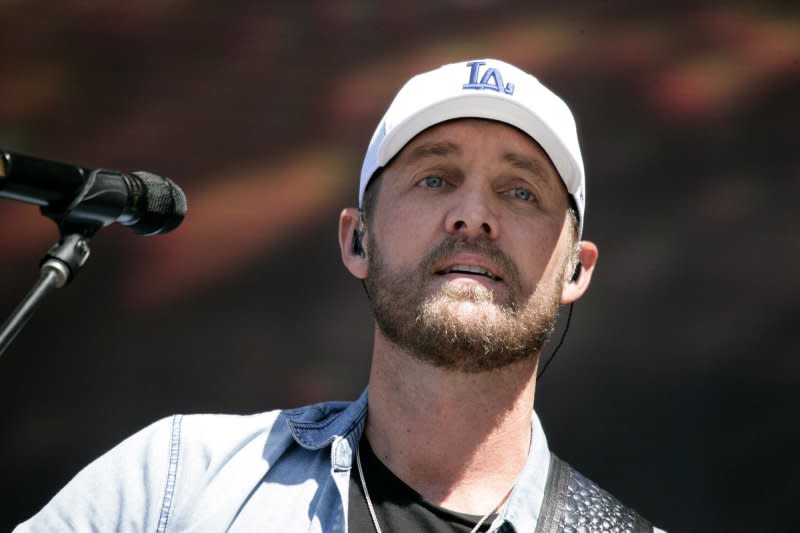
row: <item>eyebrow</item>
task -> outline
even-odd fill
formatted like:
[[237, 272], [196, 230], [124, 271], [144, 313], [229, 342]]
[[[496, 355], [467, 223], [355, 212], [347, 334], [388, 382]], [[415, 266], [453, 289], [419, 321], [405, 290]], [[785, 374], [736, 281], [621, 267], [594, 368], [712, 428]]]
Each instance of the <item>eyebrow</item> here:
[[528, 171], [538, 178], [548, 182], [550, 177], [546, 168], [540, 161], [515, 153], [505, 153], [502, 159], [516, 168]]
[[433, 156], [461, 155], [462, 151], [461, 147], [449, 141], [444, 141], [440, 142], [435, 142], [425, 143], [415, 147], [411, 152], [409, 157], [409, 161], [415, 161], [426, 157]]

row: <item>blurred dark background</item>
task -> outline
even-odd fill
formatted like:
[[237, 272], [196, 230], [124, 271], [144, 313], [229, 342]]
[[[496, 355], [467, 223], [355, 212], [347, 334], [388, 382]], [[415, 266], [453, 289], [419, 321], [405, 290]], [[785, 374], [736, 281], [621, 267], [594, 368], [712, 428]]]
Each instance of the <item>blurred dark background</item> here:
[[[107, 227], [92, 240], [92, 257], [72, 285], [52, 294], [0, 361], [0, 531], [33, 514], [86, 463], [144, 425], [173, 412], [250, 412], [358, 395], [366, 381], [373, 329], [362, 290], [340, 264], [335, 225], [340, 207], [354, 204], [361, 158], [377, 121], [397, 89], [411, 74], [455, 60], [498, 56], [531, 71], [568, 101], [577, 117], [590, 182], [585, 237], [598, 243], [602, 252], [591, 290], [577, 305], [566, 343], [538, 387], [537, 406], [553, 450], [665, 529], [677, 531], [794, 531], [800, 447], [798, 334], [800, 161], [797, 128], [800, 118], [800, 9], [792, 2], [583, 2], [504, 2], [487, 0], [298, 2], [147, 0], [121, 2], [0, 1], [0, 148], [86, 166], [150, 171], [169, 176], [185, 189], [190, 211], [182, 227], [168, 235], [143, 239], [122, 227]], [[5, 319], [37, 278], [39, 258], [57, 238], [56, 227], [32, 206], [0, 199], [0, 321]]]

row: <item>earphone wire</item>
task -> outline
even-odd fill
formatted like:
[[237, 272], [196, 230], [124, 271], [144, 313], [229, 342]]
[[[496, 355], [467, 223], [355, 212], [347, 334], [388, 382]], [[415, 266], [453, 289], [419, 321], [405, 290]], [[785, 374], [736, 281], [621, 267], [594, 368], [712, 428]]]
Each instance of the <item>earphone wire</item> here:
[[557, 345], [548, 359], [539, 372], [537, 376], [537, 382], [544, 374], [550, 364], [553, 360], [557, 354], [565, 339], [570, 323], [573, 311], [574, 302], [570, 304], [566, 322], [565, 326], [560, 339]]

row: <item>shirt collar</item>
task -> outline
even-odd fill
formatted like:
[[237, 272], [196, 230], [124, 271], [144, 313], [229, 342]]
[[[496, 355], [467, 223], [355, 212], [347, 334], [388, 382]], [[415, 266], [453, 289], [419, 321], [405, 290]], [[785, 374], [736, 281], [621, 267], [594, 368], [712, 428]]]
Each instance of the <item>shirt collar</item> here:
[[328, 402], [284, 411], [283, 415], [286, 419], [295, 441], [306, 449], [316, 450], [326, 447], [339, 437], [353, 438], [356, 443], [363, 432], [367, 409], [367, 390], [366, 388], [355, 402]]
[[517, 532], [526, 531], [534, 531], [540, 515], [549, 470], [550, 458], [550, 453], [546, 437], [536, 413], [532, 411], [532, 432], [531, 449], [527, 460], [514, 486], [507, 502], [493, 522], [490, 531], [494, 531], [507, 521], [512, 525]]

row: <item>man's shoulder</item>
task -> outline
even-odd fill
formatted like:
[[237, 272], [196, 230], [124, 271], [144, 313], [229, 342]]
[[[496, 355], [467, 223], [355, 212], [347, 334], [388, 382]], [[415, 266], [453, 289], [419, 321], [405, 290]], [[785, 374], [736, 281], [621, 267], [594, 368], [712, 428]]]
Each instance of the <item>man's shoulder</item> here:
[[174, 415], [156, 422], [153, 426], [162, 425], [171, 426], [174, 439], [179, 439], [183, 447], [198, 446], [208, 449], [237, 447], [254, 440], [282, 441], [291, 436], [296, 426], [312, 426], [325, 423], [346, 409], [353, 402], [329, 401], [284, 409], [277, 409], [251, 414], [194, 414]]
[[215, 525], [229, 523], [272, 466], [288, 458], [288, 465], [307, 470], [302, 458], [293, 459], [286, 452], [296, 447], [292, 419], [307, 423], [318, 422], [345, 408], [347, 402], [328, 402], [285, 410], [273, 410], [249, 415], [215, 414], [173, 415], [159, 420], [129, 436], [83, 469], [31, 520], [20, 526], [19, 531], [119, 531], [123, 521], [132, 530], [162, 531], [167, 522], [180, 525], [199, 523], [214, 524], [204, 530], [222, 530]]
[[184, 442], [196, 440], [211, 445], [218, 443], [222, 444], [226, 441], [246, 439], [269, 432], [276, 427], [284, 412], [281, 408], [258, 413], [246, 414], [203, 413], [183, 414], [177, 414], [158, 421], [155, 425], [163, 424], [171, 426], [173, 432], [180, 432], [177, 436]]

